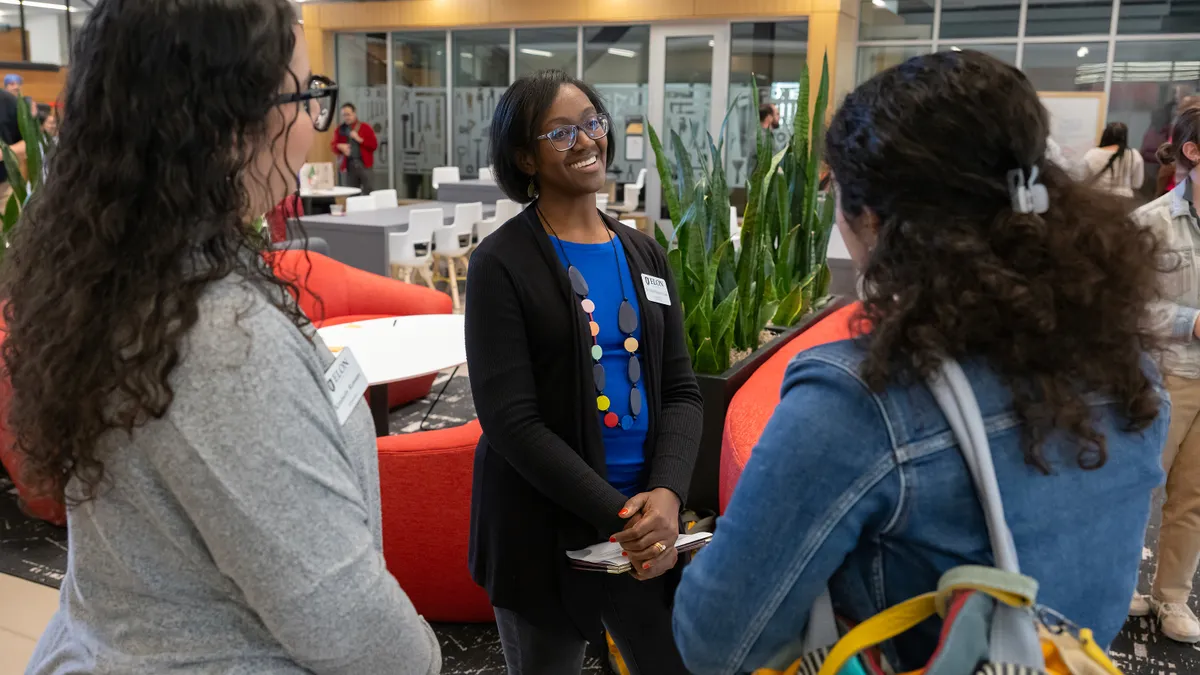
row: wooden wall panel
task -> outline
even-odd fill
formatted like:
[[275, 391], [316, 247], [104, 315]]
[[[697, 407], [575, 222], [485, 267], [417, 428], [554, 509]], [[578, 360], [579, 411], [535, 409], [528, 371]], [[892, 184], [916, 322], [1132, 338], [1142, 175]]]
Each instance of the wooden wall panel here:
[[7, 61], [20, 62], [26, 60], [22, 50], [22, 30], [11, 28], [0, 33], [0, 61]]
[[741, 0], [734, 2], [727, 0], [695, 0], [695, 15], [706, 19], [723, 18], [743, 18], [764, 17], [779, 18], [810, 15], [812, 8], [812, 0]]

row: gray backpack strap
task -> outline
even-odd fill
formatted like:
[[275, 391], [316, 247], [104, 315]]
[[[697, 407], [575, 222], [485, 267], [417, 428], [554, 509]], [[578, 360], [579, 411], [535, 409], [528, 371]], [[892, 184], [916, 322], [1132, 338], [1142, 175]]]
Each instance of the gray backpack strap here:
[[[1013, 537], [1005, 519], [1002, 500], [982, 414], [970, 383], [958, 363], [953, 360], [945, 360], [927, 383], [954, 433], [974, 482], [986, 519], [996, 567], [1005, 571], [1020, 574], [1020, 568]], [[998, 602], [990, 634], [990, 657], [993, 662], [1044, 669], [1045, 665], [1032, 610], [1028, 608], [1015, 608]]]

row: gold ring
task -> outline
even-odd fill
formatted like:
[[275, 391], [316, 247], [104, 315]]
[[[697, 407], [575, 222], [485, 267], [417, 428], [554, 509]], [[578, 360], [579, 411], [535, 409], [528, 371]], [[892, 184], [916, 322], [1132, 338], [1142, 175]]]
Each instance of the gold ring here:
[[656, 542], [654, 545], [654, 549], [657, 554], [662, 554], [667, 550], [667, 546], [661, 542]]

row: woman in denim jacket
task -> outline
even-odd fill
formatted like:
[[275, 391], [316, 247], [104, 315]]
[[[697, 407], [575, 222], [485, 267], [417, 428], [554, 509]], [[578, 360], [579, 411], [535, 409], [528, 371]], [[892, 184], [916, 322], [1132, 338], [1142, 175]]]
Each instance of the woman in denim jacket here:
[[[795, 659], [812, 602], [828, 586], [837, 614], [856, 623], [935, 587], [942, 572], [963, 564], [993, 563], [983, 513], [954, 436], [923, 380], [943, 353], [959, 360], [971, 380], [985, 420], [1006, 511], [1025, 573], [1041, 581], [1040, 601], [1093, 629], [1106, 646], [1120, 630], [1135, 586], [1152, 491], [1162, 480], [1160, 456], [1170, 407], [1144, 349], [1146, 308], [1156, 296], [1156, 240], [1126, 217], [1121, 201], [1072, 180], [1045, 158], [1048, 114], [1021, 72], [981, 53], [966, 51], [919, 56], [870, 80], [849, 96], [828, 131], [827, 153], [837, 190], [839, 227], [862, 276], [864, 325], [874, 327], [859, 339], [812, 349], [793, 360], [783, 383], [781, 401], [752, 455], [711, 546], [686, 570], [675, 600], [674, 631], [686, 665], [697, 675], [741, 673]], [[933, 620], [889, 644], [884, 654], [899, 673], [923, 666], [934, 650], [940, 626]]]

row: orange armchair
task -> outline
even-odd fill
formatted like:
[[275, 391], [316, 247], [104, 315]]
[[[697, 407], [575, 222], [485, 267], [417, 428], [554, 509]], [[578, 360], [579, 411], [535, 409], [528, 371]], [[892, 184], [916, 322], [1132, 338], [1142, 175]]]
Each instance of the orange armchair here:
[[455, 428], [381, 437], [378, 441], [383, 524], [384, 553], [388, 568], [413, 602], [418, 612], [431, 621], [460, 622], [489, 622], [495, 619], [487, 594], [471, 578], [468, 567], [470, 506], [475, 449], [482, 432], [478, 420]]
[[861, 307], [860, 303], [853, 303], [839, 310], [808, 329], [784, 346], [756, 371], [734, 395], [728, 408], [722, 439], [719, 497], [720, 512], [724, 513], [743, 470], [766, 425], [780, 400], [780, 391], [787, 366], [795, 355], [809, 348], [851, 338], [854, 334], [851, 320]]
[[[360, 270], [315, 252], [300, 250], [283, 250], [269, 253], [269, 259], [278, 276], [295, 284], [299, 290], [298, 304], [315, 326], [322, 327], [384, 317], [452, 313], [452, 300], [445, 293]], [[427, 395], [437, 375], [389, 384], [389, 407], [394, 408]]]

